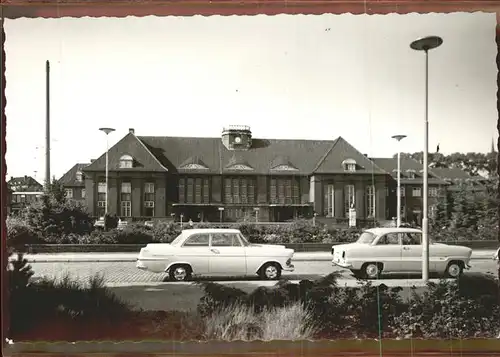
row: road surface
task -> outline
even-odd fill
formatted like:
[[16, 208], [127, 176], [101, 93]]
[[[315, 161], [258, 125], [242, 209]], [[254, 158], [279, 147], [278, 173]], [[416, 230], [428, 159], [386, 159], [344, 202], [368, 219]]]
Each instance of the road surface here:
[[[134, 262], [34, 262], [30, 264], [35, 272], [34, 278], [44, 277], [59, 278], [67, 274], [83, 283], [96, 274], [101, 274], [106, 285], [123, 300], [138, 308], [149, 310], [194, 310], [203, 293], [199, 287], [188, 282], [168, 282], [166, 274], [156, 274], [142, 271], [136, 268]], [[283, 273], [283, 277], [293, 281], [298, 281], [304, 279], [317, 279], [334, 271], [342, 272], [342, 275], [338, 282], [340, 286], [356, 286], [357, 282], [350, 272], [333, 266], [327, 261], [299, 261], [294, 263], [296, 270], [292, 273]], [[412, 275], [398, 276], [392, 275], [373, 282], [379, 284], [383, 283], [388, 286], [401, 286], [405, 288], [402, 293], [403, 297], [409, 296], [410, 287], [414, 286], [419, 287], [423, 286], [419, 276]], [[260, 281], [255, 278], [221, 279], [207, 279], [202, 280], [215, 280], [219, 283], [232, 286], [250, 292], [260, 286], [273, 286], [276, 282], [271, 281]], [[492, 274], [496, 273], [496, 265], [491, 259], [477, 260], [472, 261], [473, 268], [466, 274]]]

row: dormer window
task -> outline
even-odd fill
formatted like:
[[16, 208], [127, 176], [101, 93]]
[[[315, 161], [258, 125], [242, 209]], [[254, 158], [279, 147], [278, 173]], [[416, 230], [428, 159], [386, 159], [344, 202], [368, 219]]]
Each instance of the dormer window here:
[[356, 171], [356, 167], [357, 165], [355, 160], [353, 159], [347, 159], [343, 161], [342, 164], [344, 170], [350, 172], [354, 172]]
[[120, 158], [120, 162], [119, 167], [122, 168], [133, 168], [133, 160], [132, 156], [128, 155], [124, 155]]
[[81, 171], [77, 171], [76, 175], [76, 179], [78, 182], [82, 182], [83, 180], [83, 173]]
[[413, 179], [415, 179], [416, 175], [415, 170], [410, 170], [412, 169], [408, 170], [407, 169], [407, 174], [408, 178]]

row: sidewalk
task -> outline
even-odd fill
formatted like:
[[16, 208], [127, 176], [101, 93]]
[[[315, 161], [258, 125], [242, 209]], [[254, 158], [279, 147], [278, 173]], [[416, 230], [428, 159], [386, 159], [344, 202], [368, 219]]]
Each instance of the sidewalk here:
[[[54, 262], [131, 262], [136, 261], [138, 253], [57, 253], [51, 254], [42, 253], [38, 254], [25, 254], [25, 258], [31, 263]], [[294, 254], [293, 261], [330, 261], [332, 257], [330, 252], [298, 252]], [[475, 250], [472, 255], [472, 260], [491, 260], [495, 251], [491, 250]]]

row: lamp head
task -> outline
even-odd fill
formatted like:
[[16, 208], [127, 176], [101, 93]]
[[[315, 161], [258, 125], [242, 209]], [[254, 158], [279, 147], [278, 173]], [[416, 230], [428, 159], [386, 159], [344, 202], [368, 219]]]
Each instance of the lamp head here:
[[103, 132], [107, 135], [112, 132], [116, 130], [112, 128], [99, 128], [99, 130]]
[[394, 135], [390, 138], [396, 139], [394, 140], [400, 141], [408, 136], [404, 135]]
[[419, 51], [426, 51], [426, 52], [430, 50], [438, 47], [442, 45], [443, 41], [442, 37], [436, 36], [428, 36], [426, 37], [420, 38], [412, 42], [411, 41], [410, 47], [411, 49]]

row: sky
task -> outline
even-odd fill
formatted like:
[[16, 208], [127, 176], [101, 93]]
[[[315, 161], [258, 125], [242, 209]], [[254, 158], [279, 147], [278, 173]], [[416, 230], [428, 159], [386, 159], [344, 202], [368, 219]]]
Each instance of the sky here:
[[[422, 151], [424, 147], [425, 85], [425, 54], [410, 49], [409, 45], [414, 39], [429, 35], [442, 36], [444, 44], [429, 53], [429, 150], [433, 152], [439, 143], [441, 153], [490, 151], [492, 140], [497, 134], [495, 13], [455, 13], [451, 14], [332, 15], [222, 16], [29, 19], [5, 20], [7, 147], [7, 177], [30, 175], [43, 182], [45, 171], [45, 62], [49, 59], [51, 68], [51, 174], [59, 178], [76, 163], [85, 163], [102, 155], [106, 148], [105, 134], [99, 131], [99, 127], [111, 127], [117, 130], [109, 136], [110, 147], [125, 136], [132, 127], [139, 136], [174, 136], [219, 137], [224, 125], [250, 125], [253, 137], [266, 138], [333, 140], [340, 135], [361, 152], [374, 157], [390, 157], [399, 149], [404, 152]], [[396, 134], [409, 135], [399, 145], [390, 137]]]

